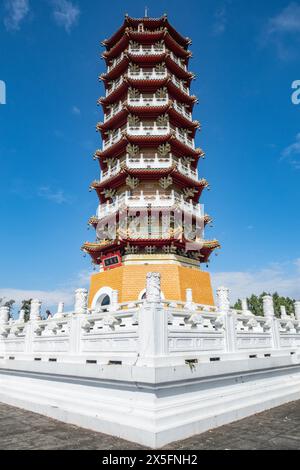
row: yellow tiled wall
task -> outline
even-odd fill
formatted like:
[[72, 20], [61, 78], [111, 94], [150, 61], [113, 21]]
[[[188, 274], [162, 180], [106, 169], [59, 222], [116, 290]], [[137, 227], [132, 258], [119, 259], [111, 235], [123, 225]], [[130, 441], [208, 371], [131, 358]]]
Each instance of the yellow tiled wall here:
[[91, 305], [94, 297], [100, 288], [107, 286], [113, 289], [119, 291], [119, 302], [127, 302], [137, 300], [141, 291], [145, 290], [146, 284], [146, 276], [148, 272], [159, 272], [161, 275], [162, 289], [165, 299], [170, 300], [185, 301], [185, 290], [190, 287], [193, 291], [193, 300], [197, 303], [209, 305], [214, 305], [213, 295], [209, 273], [200, 270], [196, 268], [191, 268], [168, 264], [160, 264], [158, 265], [152, 264], [150, 265], [127, 265], [104, 272], [93, 275], [91, 281], [89, 300], [89, 305]]

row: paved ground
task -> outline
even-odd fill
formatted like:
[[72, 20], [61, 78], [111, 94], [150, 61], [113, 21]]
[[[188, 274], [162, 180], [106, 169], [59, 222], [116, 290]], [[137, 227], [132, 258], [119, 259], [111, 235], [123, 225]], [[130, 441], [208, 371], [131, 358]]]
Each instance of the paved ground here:
[[[165, 449], [180, 450], [206, 450], [213, 449], [228, 450], [247, 449], [251, 450], [274, 449], [281, 450], [300, 449], [300, 400], [254, 416], [200, 435], [166, 446]], [[42, 416], [5, 405], [0, 404], [0, 450], [19, 450], [23, 449], [44, 450], [71, 450], [75, 449], [90, 450], [123, 450], [144, 449], [141, 446], [113, 437], [64, 424]]]

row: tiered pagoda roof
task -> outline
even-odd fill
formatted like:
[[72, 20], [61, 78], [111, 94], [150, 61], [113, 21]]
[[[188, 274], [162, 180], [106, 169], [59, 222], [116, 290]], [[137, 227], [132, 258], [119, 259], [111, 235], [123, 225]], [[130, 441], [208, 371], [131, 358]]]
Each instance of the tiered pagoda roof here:
[[[204, 152], [195, 146], [194, 138], [201, 124], [192, 117], [193, 108], [198, 99], [190, 93], [190, 87], [195, 75], [188, 70], [191, 40], [182, 36], [170, 24], [166, 15], [159, 18], [132, 18], [126, 15], [123, 24], [111, 38], [105, 40], [101, 43], [106, 49], [102, 55], [108, 69], [99, 78], [103, 83], [106, 95], [97, 100], [104, 110], [104, 120], [95, 126], [102, 137], [103, 147], [95, 152], [94, 158], [99, 162], [102, 178], [92, 182], [90, 188], [96, 191], [100, 204], [96, 215], [89, 220], [89, 225], [97, 230], [97, 241], [84, 243], [82, 249], [91, 256], [93, 263], [101, 265], [104, 256], [116, 252], [123, 257], [133, 254], [146, 255], [168, 254], [207, 263], [212, 252], [220, 246], [217, 240], [207, 241], [197, 238], [192, 249], [188, 250], [185, 230], [171, 225], [169, 230], [162, 229], [162, 218], [155, 227], [146, 227], [140, 232], [120, 225], [122, 217], [128, 209], [149, 213], [154, 210], [161, 218], [166, 210], [175, 217], [179, 209], [190, 217], [191, 228], [200, 221], [204, 227], [212, 222], [211, 217], [202, 213], [199, 200], [208, 183], [204, 178], [199, 178], [197, 167], [200, 158], [204, 156]], [[116, 234], [99, 237], [98, 226], [110, 226], [114, 220], [116, 224]]]

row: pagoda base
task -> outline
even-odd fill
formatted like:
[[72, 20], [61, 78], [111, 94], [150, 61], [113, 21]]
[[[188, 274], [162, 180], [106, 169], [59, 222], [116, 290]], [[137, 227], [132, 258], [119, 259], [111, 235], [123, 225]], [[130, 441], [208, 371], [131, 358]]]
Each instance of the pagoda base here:
[[210, 277], [209, 273], [201, 271], [199, 267], [193, 266], [188, 267], [177, 264], [167, 264], [163, 263], [159, 264], [157, 260], [144, 264], [129, 264], [93, 275], [91, 279], [89, 299], [89, 308], [94, 307], [100, 292], [105, 292], [105, 289], [119, 291], [119, 303], [135, 301], [142, 298], [145, 291], [146, 277], [150, 269], [161, 274], [161, 280], [162, 298], [184, 302], [186, 299], [186, 289], [192, 289], [193, 293], [193, 301], [199, 304], [210, 305], [214, 305], [214, 300]]
[[27, 361], [0, 361], [0, 402], [29, 410], [73, 425], [122, 438], [153, 448], [159, 448], [171, 442], [184, 439], [217, 427], [246, 417], [300, 398], [300, 372], [299, 357], [291, 357], [289, 351], [271, 359], [263, 358], [252, 359], [250, 364], [248, 359], [225, 360], [219, 363], [199, 363], [192, 369], [187, 366], [150, 367], [106, 365], [70, 364]]

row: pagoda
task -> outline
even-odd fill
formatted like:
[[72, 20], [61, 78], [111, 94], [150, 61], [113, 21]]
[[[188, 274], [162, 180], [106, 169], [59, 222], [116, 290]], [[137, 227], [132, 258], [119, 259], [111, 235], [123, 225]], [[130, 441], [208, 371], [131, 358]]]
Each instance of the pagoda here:
[[[96, 125], [103, 141], [102, 150], [97, 150], [94, 157], [99, 163], [102, 177], [91, 184], [99, 199], [98, 213], [89, 220], [89, 224], [96, 229], [97, 238], [95, 242], [86, 242], [81, 249], [90, 255], [93, 263], [99, 267], [99, 272], [92, 276], [90, 290], [90, 306], [95, 307], [110, 304], [114, 292], [119, 291], [119, 301], [124, 302], [143, 298], [147, 271], [160, 272], [162, 280], [162, 293], [164, 298], [185, 301], [186, 289], [192, 289], [195, 302], [210, 305], [214, 303], [209, 273], [201, 271], [201, 263], [208, 263], [211, 253], [220, 246], [217, 240], [208, 241], [203, 239], [203, 229], [211, 220], [209, 216], [203, 213], [200, 196], [209, 183], [198, 175], [198, 163], [205, 153], [195, 146], [195, 135], [200, 126], [198, 121], [193, 120], [192, 114], [197, 98], [190, 93], [191, 83], [195, 76], [188, 68], [191, 53], [188, 48], [192, 40], [182, 36], [171, 26], [166, 15], [156, 19], [147, 17], [136, 19], [126, 15], [123, 25], [110, 39], [103, 40], [102, 44], [106, 49], [102, 56], [106, 63], [106, 72], [99, 77], [105, 88], [105, 95], [97, 101], [103, 108], [104, 120]], [[198, 233], [192, 241], [188, 235], [189, 230]]]

